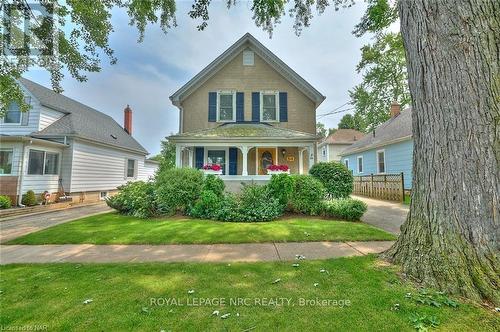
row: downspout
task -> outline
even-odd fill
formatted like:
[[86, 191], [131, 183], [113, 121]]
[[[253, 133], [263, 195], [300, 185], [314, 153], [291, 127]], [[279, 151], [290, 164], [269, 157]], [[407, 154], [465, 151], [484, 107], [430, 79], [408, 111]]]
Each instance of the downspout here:
[[18, 206], [22, 206], [22, 191], [24, 175], [25, 154], [26, 147], [26, 143], [23, 142], [22, 154], [20, 168], [19, 176], [18, 195], [18, 199], [17, 204]]

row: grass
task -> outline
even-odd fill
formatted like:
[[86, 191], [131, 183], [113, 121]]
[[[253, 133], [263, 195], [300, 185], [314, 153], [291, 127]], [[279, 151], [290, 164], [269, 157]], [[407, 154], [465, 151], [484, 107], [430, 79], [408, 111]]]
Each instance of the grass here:
[[229, 243], [286, 242], [324, 241], [343, 241], [394, 240], [396, 236], [364, 223], [303, 218], [283, 219], [278, 221], [258, 223], [240, 223], [211, 221], [207, 220], [170, 218], [146, 220], [139, 219], [114, 213], [110, 213], [85, 218], [59, 225], [12, 240], [7, 244], [78, 244], [82, 243], [91, 244], [196, 244]]
[[[0, 284], [0, 324], [3, 328], [19, 326], [46, 326], [49, 331], [162, 331], [249, 331], [416, 331], [410, 318], [415, 315], [437, 318], [440, 331], [495, 331], [500, 324], [498, 315], [471, 303], [460, 302], [456, 308], [443, 305], [439, 308], [418, 303], [404, 295], [415, 290], [411, 285], [400, 280], [395, 269], [376, 260], [374, 255], [318, 261], [300, 261], [300, 267], [292, 267], [290, 262], [214, 264], [65, 264], [11, 265], [3, 266]], [[332, 300], [325, 305], [300, 305], [300, 298], [310, 300]], [[232, 314], [226, 319], [211, 315], [214, 310]], [[211, 302], [197, 306], [193, 304], [207, 299]], [[167, 304], [165, 299], [177, 299], [177, 306], [171, 301]], [[83, 303], [86, 299], [93, 299], [90, 304]], [[281, 282], [271, 283], [280, 277]], [[195, 290], [190, 296], [187, 290]], [[390, 309], [399, 306], [399, 311]]]

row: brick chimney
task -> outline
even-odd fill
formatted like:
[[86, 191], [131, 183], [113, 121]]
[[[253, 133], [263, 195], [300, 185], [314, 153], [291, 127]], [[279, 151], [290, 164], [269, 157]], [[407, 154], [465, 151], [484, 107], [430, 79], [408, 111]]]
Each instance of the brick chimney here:
[[127, 106], [124, 110], [124, 130], [130, 135], [132, 135], [132, 109], [131, 109], [128, 104]]
[[391, 104], [390, 110], [390, 114], [391, 118], [395, 118], [396, 117], [400, 114], [401, 110], [401, 106], [397, 101], [393, 101]]

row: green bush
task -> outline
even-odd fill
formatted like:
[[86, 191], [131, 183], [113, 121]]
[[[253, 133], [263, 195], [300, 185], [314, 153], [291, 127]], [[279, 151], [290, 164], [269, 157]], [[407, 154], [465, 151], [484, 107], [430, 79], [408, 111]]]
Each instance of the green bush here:
[[0, 209], [6, 209], [11, 207], [12, 206], [12, 202], [10, 198], [10, 197], [4, 195], [0, 195]]
[[280, 204], [285, 208], [286, 208], [291, 197], [293, 193], [294, 185], [293, 177], [287, 174], [276, 174], [272, 176], [270, 181], [267, 185], [269, 189], [270, 196], [277, 198]]
[[328, 195], [332, 198], [347, 198], [353, 192], [353, 175], [344, 164], [336, 162], [321, 162], [312, 166], [309, 172], [310, 174], [322, 182]]
[[348, 198], [346, 199], [336, 199], [324, 202], [324, 214], [330, 217], [339, 218], [352, 221], [356, 221], [360, 219], [367, 210], [367, 206], [364, 202], [354, 199]]
[[224, 197], [217, 194], [210, 190], [202, 190], [200, 197], [196, 202], [189, 212], [189, 215], [195, 218], [210, 219], [218, 219], [221, 208], [224, 202]]
[[321, 182], [312, 176], [306, 175], [293, 175], [294, 186], [293, 193], [290, 198], [290, 202], [293, 212], [313, 215], [318, 215], [321, 211], [321, 204], [325, 196], [325, 190]]
[[206, 191], [211, 191], [215, 194], [219, 196], [222, 196], [224, 192], [225, 186], [224, 182], [219, 176], [215, 176], [215, 175], [210, 174], [205, 177], [204, 181], [203, 190]]
[[159, 171], [156, 176], [156, 185], [155, 194], [159, 211], [164, 214], [172, 214], [178, 212], [184, 213], [188, 212], [198, 199], [200, 196], [204, 183], [204, 174], [199, 170], [191, 168], [176, 168]]
[[32, 190], [28, 190], [26, 194], [23, 196], [22, 201], [21, 203], [26, 206], [33, 206], [37, 205], [37, 199], [35, 194]]
[[140, 218], [146, 218], [154, 216], [158, 214], [157, 208], [155, 202], [154, 188], [155, 189], [154, 183], [141, 181], [137, 181], [133, 182], [129, 182], [125, 185], [119, 187], [119, 193], [106, 199], [106, 203], [111, 207], [119, 211], [120, 213]]
[[269, 221], [280, 217], [283, 213], [283, 207], [277, 198], [272, 196], [267, 186], [251, 185], [244, 185], [241, 193], [239, 197], [238, 215], [238, 221], [258, 222], [259, 221]]

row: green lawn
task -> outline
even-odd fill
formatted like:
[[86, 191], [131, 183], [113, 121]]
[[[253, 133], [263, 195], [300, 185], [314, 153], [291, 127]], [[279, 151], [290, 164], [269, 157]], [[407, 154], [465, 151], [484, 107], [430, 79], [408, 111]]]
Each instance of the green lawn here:
[[253, 223], [242, 223], [210, 221], [206, 220], [170, 218], [163, 219], [143, 220], [114, 213], [110, 213], [85, 218], [56, 226], [12, 240], [8, 244], [76, 244], [80, 243], [95, 244], [175, 244], [244, 243], [271, 242], [336, 241], [389, 240], [395, 240], [394, 236], [382, 230], [360, 222], [349, 222], [304, 218], [285, 219], [271, 222]]
[[[437, 329], [444, 331], [495, 331], [499, 326], [498, 314], [475, 305], [460, 302], [456, 308], [443, 305], [436, 307], [418, 303], [413, 299], [405, 297], [407, 293], [417, 293], [410, 284], [400, 281], [394, 268], [380, 263], [372, 256], [316, 261], [300, 261], [300, 267], [292, 267], [292, 263], [179, 264], [65, 264], [11, 265], [3, 266], [0, 284], [0, 323], [1, 327], [46, 325], [48, 331], [199, 331], [203, 330], [220, 331], [415, 331], [410, 317], [416, 314], [430, 318], [434, 315], [439, 324]], [[301, 307], [301, 300], [331, 300], [318, 305], [311, 302]], [[222, 314], [231, 313], [226, 320], [212, 314], [216, 309]], [[171, 301], [167, 304], [167, 299], [177, 299], [177, 305]], [[194, 306], [203, 300], [205, 305]], [[88, 299], [93, 301], [88, 304], [82, 303]], [[272, 283], [280, 277], [280, 282]]]

